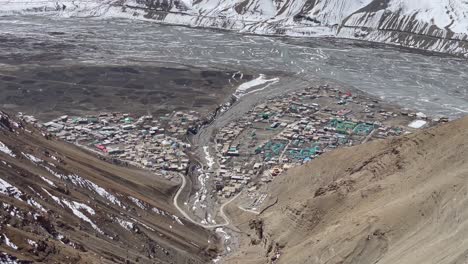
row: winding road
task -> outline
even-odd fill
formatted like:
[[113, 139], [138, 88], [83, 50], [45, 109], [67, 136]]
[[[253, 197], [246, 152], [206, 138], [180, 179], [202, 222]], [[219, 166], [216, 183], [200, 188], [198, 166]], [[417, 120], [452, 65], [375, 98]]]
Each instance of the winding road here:
[[181, 174], [179, 174], [180, 178], [182, 179], [182, 183], [176, 193], [173, 199], [173, 203], [174, 205], [177, 209], [183, 216], [185, 218], [191, 222], [195, 224], [204, 228], [210, 229], [215, 228], [227, 226], [231, 224], [229, 217], [227, 217], [226, 213], [225, 215], [224, 208], [242, 194], [242, 192], [240, 192], [235, 196], [221, 205], [220, 210], [220, 216], [224, 219], [225, 223], [219, 224], [208, 225], [202, 224], [196, 221], [191, 217], [179, 206], [178, 201], [180, 195], [186, 185], [186, 181], [185, 177]]

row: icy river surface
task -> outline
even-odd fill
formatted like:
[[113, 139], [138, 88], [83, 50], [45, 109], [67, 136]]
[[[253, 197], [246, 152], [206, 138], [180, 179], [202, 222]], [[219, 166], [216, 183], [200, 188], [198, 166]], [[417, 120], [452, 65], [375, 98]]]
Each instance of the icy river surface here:
[[290, 38], [244, 35], [230, 32], [161, 25], [149, 22], [114, 19], [88, 19], [45, 17], [0, 17], [0, 63], [4, 66], [33, 64], [45, 66], [49, 63], [73, 65], [129, 65], [145, 65], [173, 63], [202, 68], [207, 67], [245, 72], [280, 79], [266, 89], [279, 90], [286, 86], [307, 87], [320, 82], [336, 83], [342, 86], [359, 89], [389, 101], [433, 115], [438, 114], [454, 117], [468, 113], [468, 64], [466, 60], [451, 57], [418, 52], [394, 47], [333, 39]]

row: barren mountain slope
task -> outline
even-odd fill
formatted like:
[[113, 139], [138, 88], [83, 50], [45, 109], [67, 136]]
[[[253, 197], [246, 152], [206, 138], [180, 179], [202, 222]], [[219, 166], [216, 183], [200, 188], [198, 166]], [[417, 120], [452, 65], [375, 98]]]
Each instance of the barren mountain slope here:
[[399, 138], [383, 141], [379, 141], [329, 153], [303, 167], [294, 169], [276, 179], [271, 189], [272, 201], [278, 199], [277, 203], [250, 222], [244, 222], [247, 216], [243, 216], [241, 227], [249, 231], [251, 237], [246, 240], [238, 256], [231, 258], [229, 263], [264, 263], [280, 257], [275, 263], [409, 263], [467, 263], [468, 256], [468, 117], [451, 123]]
[[118, 166], [102, 160], [72, 145], [52, 139], [48, 139], [38, 131], [13, 120], [0, 111], [0, 253], [0, 263], [8, 258], [16, 257], [20, 260], [49, 263], [202, 263], [208, 261], [210, 250], [209, 241], [215, 242], [210, 233], [177, 216], [171, 202], [171, 198], [177, 188], [174, 183], [159, 180], [149, 173], [133, 168]]

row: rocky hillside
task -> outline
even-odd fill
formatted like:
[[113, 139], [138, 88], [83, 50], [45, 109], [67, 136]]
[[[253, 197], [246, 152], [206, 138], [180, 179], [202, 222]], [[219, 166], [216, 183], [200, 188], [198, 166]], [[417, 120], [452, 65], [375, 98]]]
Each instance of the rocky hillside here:
[[8, 0], [2, 3], [0, 15], [21, 14], [41, 14], [88, 17], [105, 16], [156, 20], [166, 23], [205, 27], [221, 28], [251, 33], [300, 36], [330, 36], [388, 43], [464, 56], [468, 56], [468, 2], [461, 0], [425, 0], [421, 1], [407, 0], [235, 0], [88, 0], [29, 0], [25, 1]]
[[157, 179], [149, 173], [133, 168], [114, 165], [107, 161], [95, 157], [72, 145], [58, 141], [25, 124], [19, 120], [14, 120], [4, 112], [0, 113], [0, 264], [10, 260], [14, 263], [154, 263], [206, 263], [216, 249], [213, 245], [216, 241], [209, 232], [178, 217], [170, 199], [177, 188], [176, 184]]
[[329, 153], [303, 167], [293, 169], [275, 180], [271, 189], [272, 198], [270, 204], [275, 204], [257, 217], [239, 210], [230, 212], [237, 217], [241, 228], [250, 232], [237, 256], [230, 259], [229, 263], [357, 263], [361, 264], [426, 263], [449, 264], [466, 263], [468, 259], [468, 195], [468, 117], [454, 122], [400, 138], [374, 142]]

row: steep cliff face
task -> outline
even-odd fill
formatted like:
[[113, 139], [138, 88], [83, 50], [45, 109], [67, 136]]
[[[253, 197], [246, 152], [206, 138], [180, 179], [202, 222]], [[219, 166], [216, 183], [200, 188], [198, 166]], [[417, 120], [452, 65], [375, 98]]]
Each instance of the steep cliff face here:
[[23, 2], [11, 1], [2, 7], [0, 14], [23, 13], [28, 12], [54, 14], [69, 16], [111, 16], [158, 20], [165, 23], [195, 26], [221, 28], [261, 34], [276, 34], [298, 36], [333, 36], [396, 44], [416, 48], [468, 56], [468, 2], [461, 0], [426, 0], [422, 1], [402, 0], [238, 0], [234, 1], [224, 0], [136, 0], [76, 1], [66, 0], [56, 1], [31, 0]]

